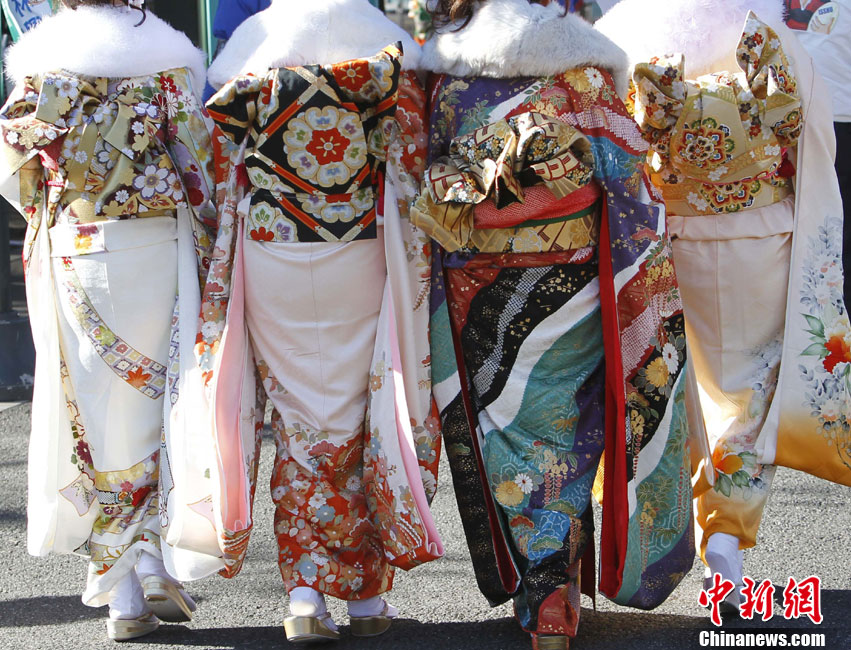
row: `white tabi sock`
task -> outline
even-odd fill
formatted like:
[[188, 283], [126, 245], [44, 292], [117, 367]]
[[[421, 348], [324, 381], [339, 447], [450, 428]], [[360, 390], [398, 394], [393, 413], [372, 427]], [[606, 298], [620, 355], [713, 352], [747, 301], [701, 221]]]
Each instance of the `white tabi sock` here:
[[[399, 614], [399, 610], [393, 606], [386, 603], [381, 596], [375, 596], [364, 600], [353, 600], [347, 601], [349, 616], [357, 618], [372, 616], [384, 615], [394, 619]], [[387, 609], [385, 614], [385, 605]]]
[[178, 583], [167, 571], [161, 558], [155, 556], [147, 552], [142, 551], [136, 564], [136, 569], [137, 575], [141, 578], [150, 575], [155, 575], [163, 578], [173, 583]]
[[732, 535], [724, 533], [714, 533], [709, 538], [704, 555], [710, 575], [718, 573], [725, 579], [733, 582], [737, 588], [725, 599], [736, 607], [741, 599], [741, 589], [743, 585], [743, 552], [739, 548], [739, 539]]
[[111, 620], [126, 619], [137, 619], [149, 612], [140, 582], [135, 572], [131, 570], [116, 583], [109, 594], [109, 616]]
[[[289, 606], [290, 614], [294, 616], [317, 617], [321, 617], [327, 613], [327, 609], [323, 594], [309, 587], [295, 587], [289, 594]], [[339, 628], [330, 616], [323, 621], [331, 630], [336, 630]]]

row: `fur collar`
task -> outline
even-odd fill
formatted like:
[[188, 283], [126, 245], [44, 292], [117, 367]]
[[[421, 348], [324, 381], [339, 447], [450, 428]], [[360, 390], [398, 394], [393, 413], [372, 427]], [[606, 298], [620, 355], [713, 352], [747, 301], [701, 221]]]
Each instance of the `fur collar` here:
[[562, 16], [564, 8], [555, 1], [546, 6], [530, 3], [526, 0], [488, 0], [485, 4], [479, 5], [468, 25], [459, 31], [455, 31], [450, 27], [444, 28], [427, 42], [423, 49], [423, 67], [431, 71], [459, 76], [481, 76], [503, 78], [557, 74], [566, 70], [587, 65], [598, 66], [611, 71], [620, 90], [625, 87], [628, 67], [625, 53], [607, 38], [596, 31], [585, 20], [573, 15]]
[[773, 27], [782, 24], [784, 11], [782, 0], [662, 0], [622, 0], [594, 25], [626, 51], [633, 65], [659, 55], [681, 53], [685, 56], [686, 76], [693, 79], [703, 74], [724, 69], [734, 60], [735, 49], [740, 38], [747, 14], [751, 10], [762, 20]]
[[45, 19], [35, 28], [25, 33], [17, 44], [10, 48], [6, 56], [6, 72], [16, 84], [29, 75], [60, 70], [86, 75], [119, 78], [154, 74], [173, 68], [188, 67], [192, 73], [194, 89], [200, 97], [205, 76], [204, 54], [193, 45], [186, 35], [176, 30], [148, 10], [144, 24], [135, 27], [140, 18], [139, 12], [125, 7], [83, 7], [76, 10], [65, 9]]
[[238, 27], [208, 71], [208, 80], [212, 86], [219, 88], [239, 74], [251, 73], [261, 75], [272, 68], [312, 64], [329, 64], [373, 55], [389, 44], [401, 40], [404, 52], [403, 69], [418, 69], [421, 49], [406, 32], [365, 0], [274, 0], [269, 8], [249, 18]]

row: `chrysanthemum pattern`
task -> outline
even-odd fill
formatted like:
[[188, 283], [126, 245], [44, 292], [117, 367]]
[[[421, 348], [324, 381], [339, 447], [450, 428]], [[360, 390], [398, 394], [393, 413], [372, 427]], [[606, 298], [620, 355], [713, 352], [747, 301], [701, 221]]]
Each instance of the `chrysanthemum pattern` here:
[[387, 154], [387, 148], [391, 135], [397, 131], [395, 119], [400, 64], [397, 49], [390, 47], [375, 57], [354, 60], [330, 66], [309, 66], [301, 76], [295, 69], [284, 68], [272, 70], [264, 77], [245, 76], [235, 79], [214, 96], [209, 105], [210, 113], [231, 144], [246, 141], [245, 166], [252, 186], [251, 201], [257, 208], [250, 211], [251, 217], [273, 218], [275, 224], [255, 222], [248, 227], [249, 236], [263, 241], [286, 242], [348, 241], [377, 237], [377, 216], [372, 188], [377, 182]]
[[283, 136], [288, 161], [303, 179], [314, 181], [324, 188], [345, 184], [351, 180], [367, 162], [367, 150], [363, 127], [357, 114], [330, 106], [312, 107], [291, 121]]
[[[47, 194], [58, 220], [73, 224], [171, 214], [179, 207], [189, 207], [206, 223], [213, 224], [215, 215], [210, 199], [213, 172], [211, 152], [196, 148], [195, 142], [204, 140], [207, 128], [191, 89], [187, 70], [170, 70], [157, 76], [115, 80], [100, 78], [86, 80], [64, 73], [53, 73], [25, 79], [16, 95], [4, 110], [7, 118], [29, 112], [29, 119], [3, 121], [2, 132], [5, 159], [14, 167], [61, 137], [62, 146], [49, 169], [51, 191]], [[97, 137], [83, 136], [88, 124], [97, 127]], [[24, 187], [24, 196], [35, 193]], [[23, 180], [37, 182], [25, 174]]]

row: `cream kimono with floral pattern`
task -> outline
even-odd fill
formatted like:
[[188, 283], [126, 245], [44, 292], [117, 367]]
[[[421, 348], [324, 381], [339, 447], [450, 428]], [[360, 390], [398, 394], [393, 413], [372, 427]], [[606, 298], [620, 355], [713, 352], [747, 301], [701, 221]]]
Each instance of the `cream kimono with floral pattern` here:
[[[332, 64], [279, 67], [231, 78], [207, 106], [224, 133], [216, 142], [220, 205], [218, 238], [202, 303], [201, 326], [196, 348], [205, 383], [218, 457], [219, 492], [213, 495], [219, 537], [229, 577], [239, 572], [250, 534], [262, 419], [267, 399], [274, 406], [271, 424], [278, 452], [271, 482], [280, 571], [287, 589], [307, 585], [338, 598], [365, 599], [391, 588], [394, 566], [408, 569], [441, 556], [443, 551], [427, 506], [435, 491], [440, 438], [432, 408], [427, 311], [430, 251], [426, 238], [408, 222], [408, 207], [424, 165], [424, 92], [412, 71], [401, 71], [402, 53], [392, 44], [374, 56]], [[274, 19], [275, 4], [233, 36], [238, 44], [257, 23]], [[353, 49], [347, 34], [343, 50]], [[301, 335], [308, 327], [315, 337]]]
[[842, 211], [832, 162], [830, 107], [810, 60], [793, 38], [787, 39], [750, 12], [735, 54], [740, 71], [716, 73], [685, 81], [682, 58], [656, 58], [635, 67], [635, 115], [650, 146], [651, 178], [664, 194], [685, 310], [688, 338], [700, 393], [700, 411], [713, 447], [714, 483], [702, 477], [696, 488], [698, 515], [706, 539], [716, 531], [738, 536], [743, 547], [753, 546], [776, 464], [797, 468], [838, 483], [851, 484], [851, 331], [842, 295], [841, 249]]
[[161, 491], [170, 409], [176, 395], [182, 330], [191, 347], [199, 301], [199, 282], [211, 242], [209, 234], [216, 214], [211, 202], [212, 163], [209, 120], [195, 95], [188, 68], [176, 68], [152, 75], [127, 78], [106, 78], [61, 71], [36, 74], [20, 81], [0, 114], [0, 165], [3, 191], [28, 221], [24, 254], [28, 300], [37, 357], [29, 472], [28, 541], [30, 553], [73, 552], [90, 556], [89, 580], [83, 599], [91, 605], [104, 604], [111, 586], [132, 568], [142, 550], [160, 556], [160, 512], [169, 490]]

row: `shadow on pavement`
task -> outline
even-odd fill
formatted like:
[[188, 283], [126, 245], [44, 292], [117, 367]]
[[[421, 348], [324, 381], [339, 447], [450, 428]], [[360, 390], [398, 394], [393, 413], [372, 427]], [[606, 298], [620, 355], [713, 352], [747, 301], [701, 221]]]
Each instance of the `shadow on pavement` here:
[[[355, 638], [348, 635], [348, 626], [341, 626], [342, 637], [340, 646], [350, 650], [374, 650], [378, 648], [391, 648], [395, 650], [419, 650], [423, 648], [438, 648], [442, 650], [469, 650], [472, 646], [478, 650], [531, 650], [530, 637], [520, 629], [514, 618], [505, 618], [476, 622], [423, 623], [409, 619], [399, 619], [386, 634], [374, 639]], [[614, 637], [621, 643], [628, 637], [632, 647], [650, 648], [655, 647], [682, 647], [683, 628], [693, 627], [696, 641], [698, 632], [707, 622], [704, 617], [631, 613], [595, 612], [583, 609], [579, 636], [575, 642], [576, 647], [585, 650], [617, 647], [611, 642]], [[282, 626], [216, 628], [201, 629], [173, 625], [161, 627], [157, 632], [137, 641], [147, 648], [200, 647], [218, 650], [265, 649], [293, 647], [286, 643]]]
[[[342, 637], [340, 646], [350, 650], [374, 650], [378, 648], [392, 648], [396, 650], [410, 650], [426, 648], [439, 648], [443, 650], [467, 650], [473, 646], [478, 650], [501, 650], [507, 648], [531, 648], [528, 638], [510, 617], [482, 622], [422, 623], [408, 619], [398, 620], [388, 632], [378, 638], [356, 638], [348, 635], [348, 626], [341, 626]], [[257, 650], [297, 647], [287, 643], [282, 626], [220, 628], [212, 629], [190, 629], [184, 626], [171, 625], [162, 627], [156, 632], [137, 641], [149, 648], [164, 647], [200, 647], [222, 650], [250, 649]]]
[[805, 616], [791, 620], [784, 618], [783, 589], [781, 587], [776, 589], [774, 596], [774, 616], [768, 621], [762, 621], [758, 615], [758, 620], [748, 620], [736, 618], [724, 620], [724, 628], [759, 628], [808, 629], [817, 630], [823, 627], [827, 629], [836, 629], [841, 620], [845, 634], [851, 635], [851, 630], [848, 629], [848, 614], [851, 609], [851, 590], [834, 590], [826, 589], [821, 591], [821, 610], [823, 618], [822, 625], [815, 624]]
[[88, 607], [82, 604], [79, 594], [71, 596], [46, 596], [34, 598], [24, 598], [5, 601], [0, 601], [0, 627], [12, 627], [54, 625], [87, 619], [100, 618], [104, 616], [105, 610]]
[[12, 510], [0, 509], [0, 523], [10, 523], [25, 522], [26, 518], [25, 513], [17, 510]]

